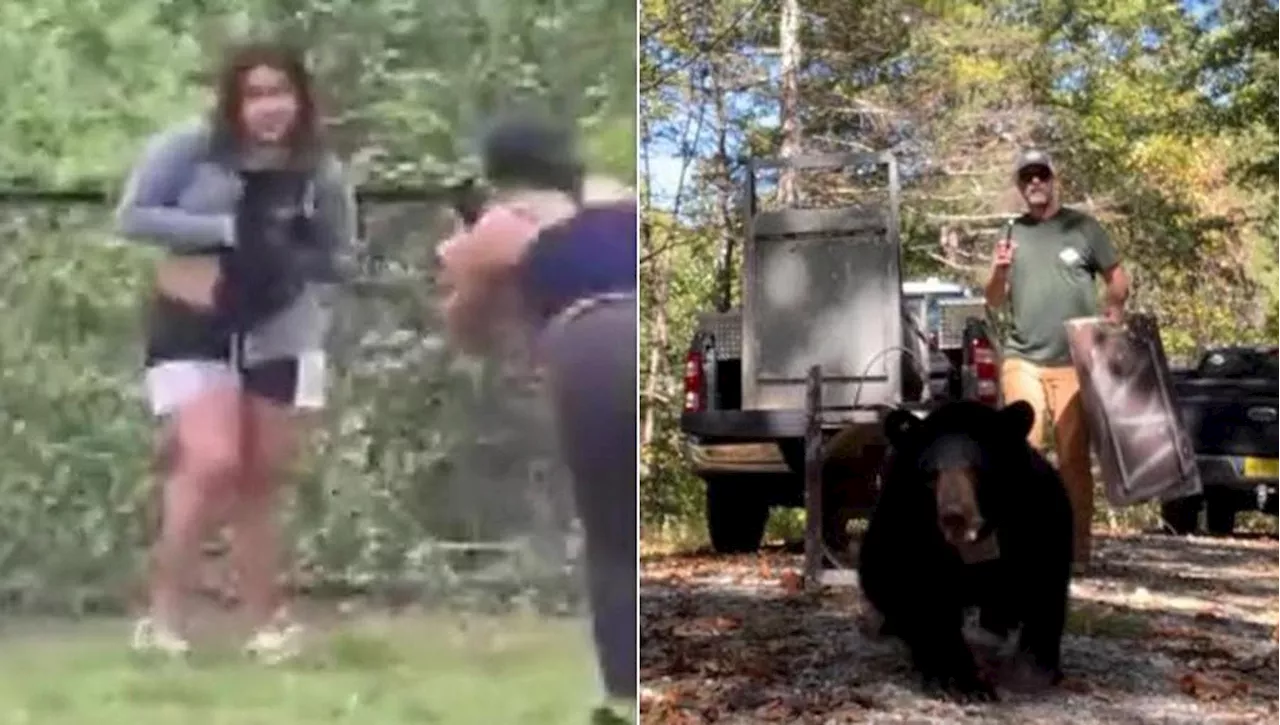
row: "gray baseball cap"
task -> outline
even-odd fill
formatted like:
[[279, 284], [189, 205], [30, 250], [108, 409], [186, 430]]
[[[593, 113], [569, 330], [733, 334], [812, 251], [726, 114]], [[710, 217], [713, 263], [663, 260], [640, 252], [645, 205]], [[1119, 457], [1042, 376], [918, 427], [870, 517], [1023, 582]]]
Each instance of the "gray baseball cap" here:
[[1014, 178], [1018, 178], [1021, 173], [1030, 168], [1037, 167], [1048, 169], [1048, 173], [1057, 174], [1056, 170], [1053, 166], [1053, 161], [1048, 154], [1048, 152], [1037, 149], [1029, 149], [1022, 152], [1018, 156], [1018, 163], [1014, 164]]
[[1032, 167], [1041, 167], [1046, 169], [1052, 174], [1057, 174], [1051, 158], [1047, 152], [1037, 149], [1028, 149], [1019, 154], [1014, 170], [1014, 174], [1015, 178], [1025, 170]]

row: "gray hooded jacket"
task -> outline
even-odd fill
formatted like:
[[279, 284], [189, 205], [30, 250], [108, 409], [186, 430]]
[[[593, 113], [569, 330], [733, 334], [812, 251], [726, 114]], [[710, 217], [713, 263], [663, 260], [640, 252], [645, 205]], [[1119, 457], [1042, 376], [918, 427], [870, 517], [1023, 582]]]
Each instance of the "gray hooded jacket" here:
[[[128, 239], [160, 246], [175, 255], [210, 254], [234, 246], [234, 215], [241, 191], [240, 170], [243, 159], [217, 152], [211, 125], [202, 118], [169, 128], [151, 139], [129, 177], [116, 212], [117, 231]], [[323, 347], [331, 315], [322, 281], [311, 282], [291, 305], [244, 335], [244, 364], [293, 356]], [[355, 238], [356, 215], [353, 190], [345, 181], [343, 167], [335, 157], [325, 154], [314, 164], [313, 212], [321, 245], [336, 259], [346, 254]]]

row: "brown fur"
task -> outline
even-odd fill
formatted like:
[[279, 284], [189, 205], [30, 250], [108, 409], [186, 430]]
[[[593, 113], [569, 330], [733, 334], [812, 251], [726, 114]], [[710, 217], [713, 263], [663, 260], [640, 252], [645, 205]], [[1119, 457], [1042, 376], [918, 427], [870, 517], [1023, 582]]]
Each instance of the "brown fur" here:
[[978, 505], [974, 472], [967, 468], [948, 468], [939, 472], [935, 486], [935, 493], [937, 501], [938, 524], [943, 534], [952, 545], [966, 544], [965, 535], [981, 528], [983, 521]]

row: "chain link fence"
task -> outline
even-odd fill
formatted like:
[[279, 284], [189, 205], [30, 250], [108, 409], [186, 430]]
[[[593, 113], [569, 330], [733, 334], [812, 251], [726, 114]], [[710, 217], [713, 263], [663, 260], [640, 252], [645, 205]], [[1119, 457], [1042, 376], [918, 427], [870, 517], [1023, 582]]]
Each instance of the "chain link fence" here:
[[[361, 241], [356, 251], [360, 273], [337, 299], [330, 348], [332, 367], [329, 406], [313, 430], [286, 513], [296, 551], [290, 579], [299, 590], [315, 595], [358, 594], [431, 604], [502, 607], [518, 603], [556, 611], [577, 610], [577, 527], [546, 406], [521, 364], [480, 363], [457, 357], [445, 345], [433, 302], [434, 247], [450, 225], [444, 195], [429, 189], [360, 192]], [[136, 595], [152, 533], [148, 515], [157, 489], [150, 467], [155, 432], [141, 395], [142, 313], [156, 251], [112, 238], [109, 200], [93, 194], [0, 193], [0, 603], [11, 609], [51, 611], [119, 610]]]

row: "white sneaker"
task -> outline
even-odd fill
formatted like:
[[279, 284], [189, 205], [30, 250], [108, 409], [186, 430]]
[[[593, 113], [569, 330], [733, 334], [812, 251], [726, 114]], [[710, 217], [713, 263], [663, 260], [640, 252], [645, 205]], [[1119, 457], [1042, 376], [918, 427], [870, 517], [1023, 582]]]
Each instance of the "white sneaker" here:
[[245, 653], [268, 664], [276, 664], [297, 656], [301, 652], [304, 629], [299, 625], [285, 620], [271, 623], [261, 628], [254, 633], [244, 647]]
[[171, 629], [158, 623], [150, 615], [139, 619], [135, 624], [133, 632], [131, 645], [133, 650], [140, 653], [158, 653], [170, 656], [186, 656], [190, 651], [190, 646], [187, 640], [179, 634]]

